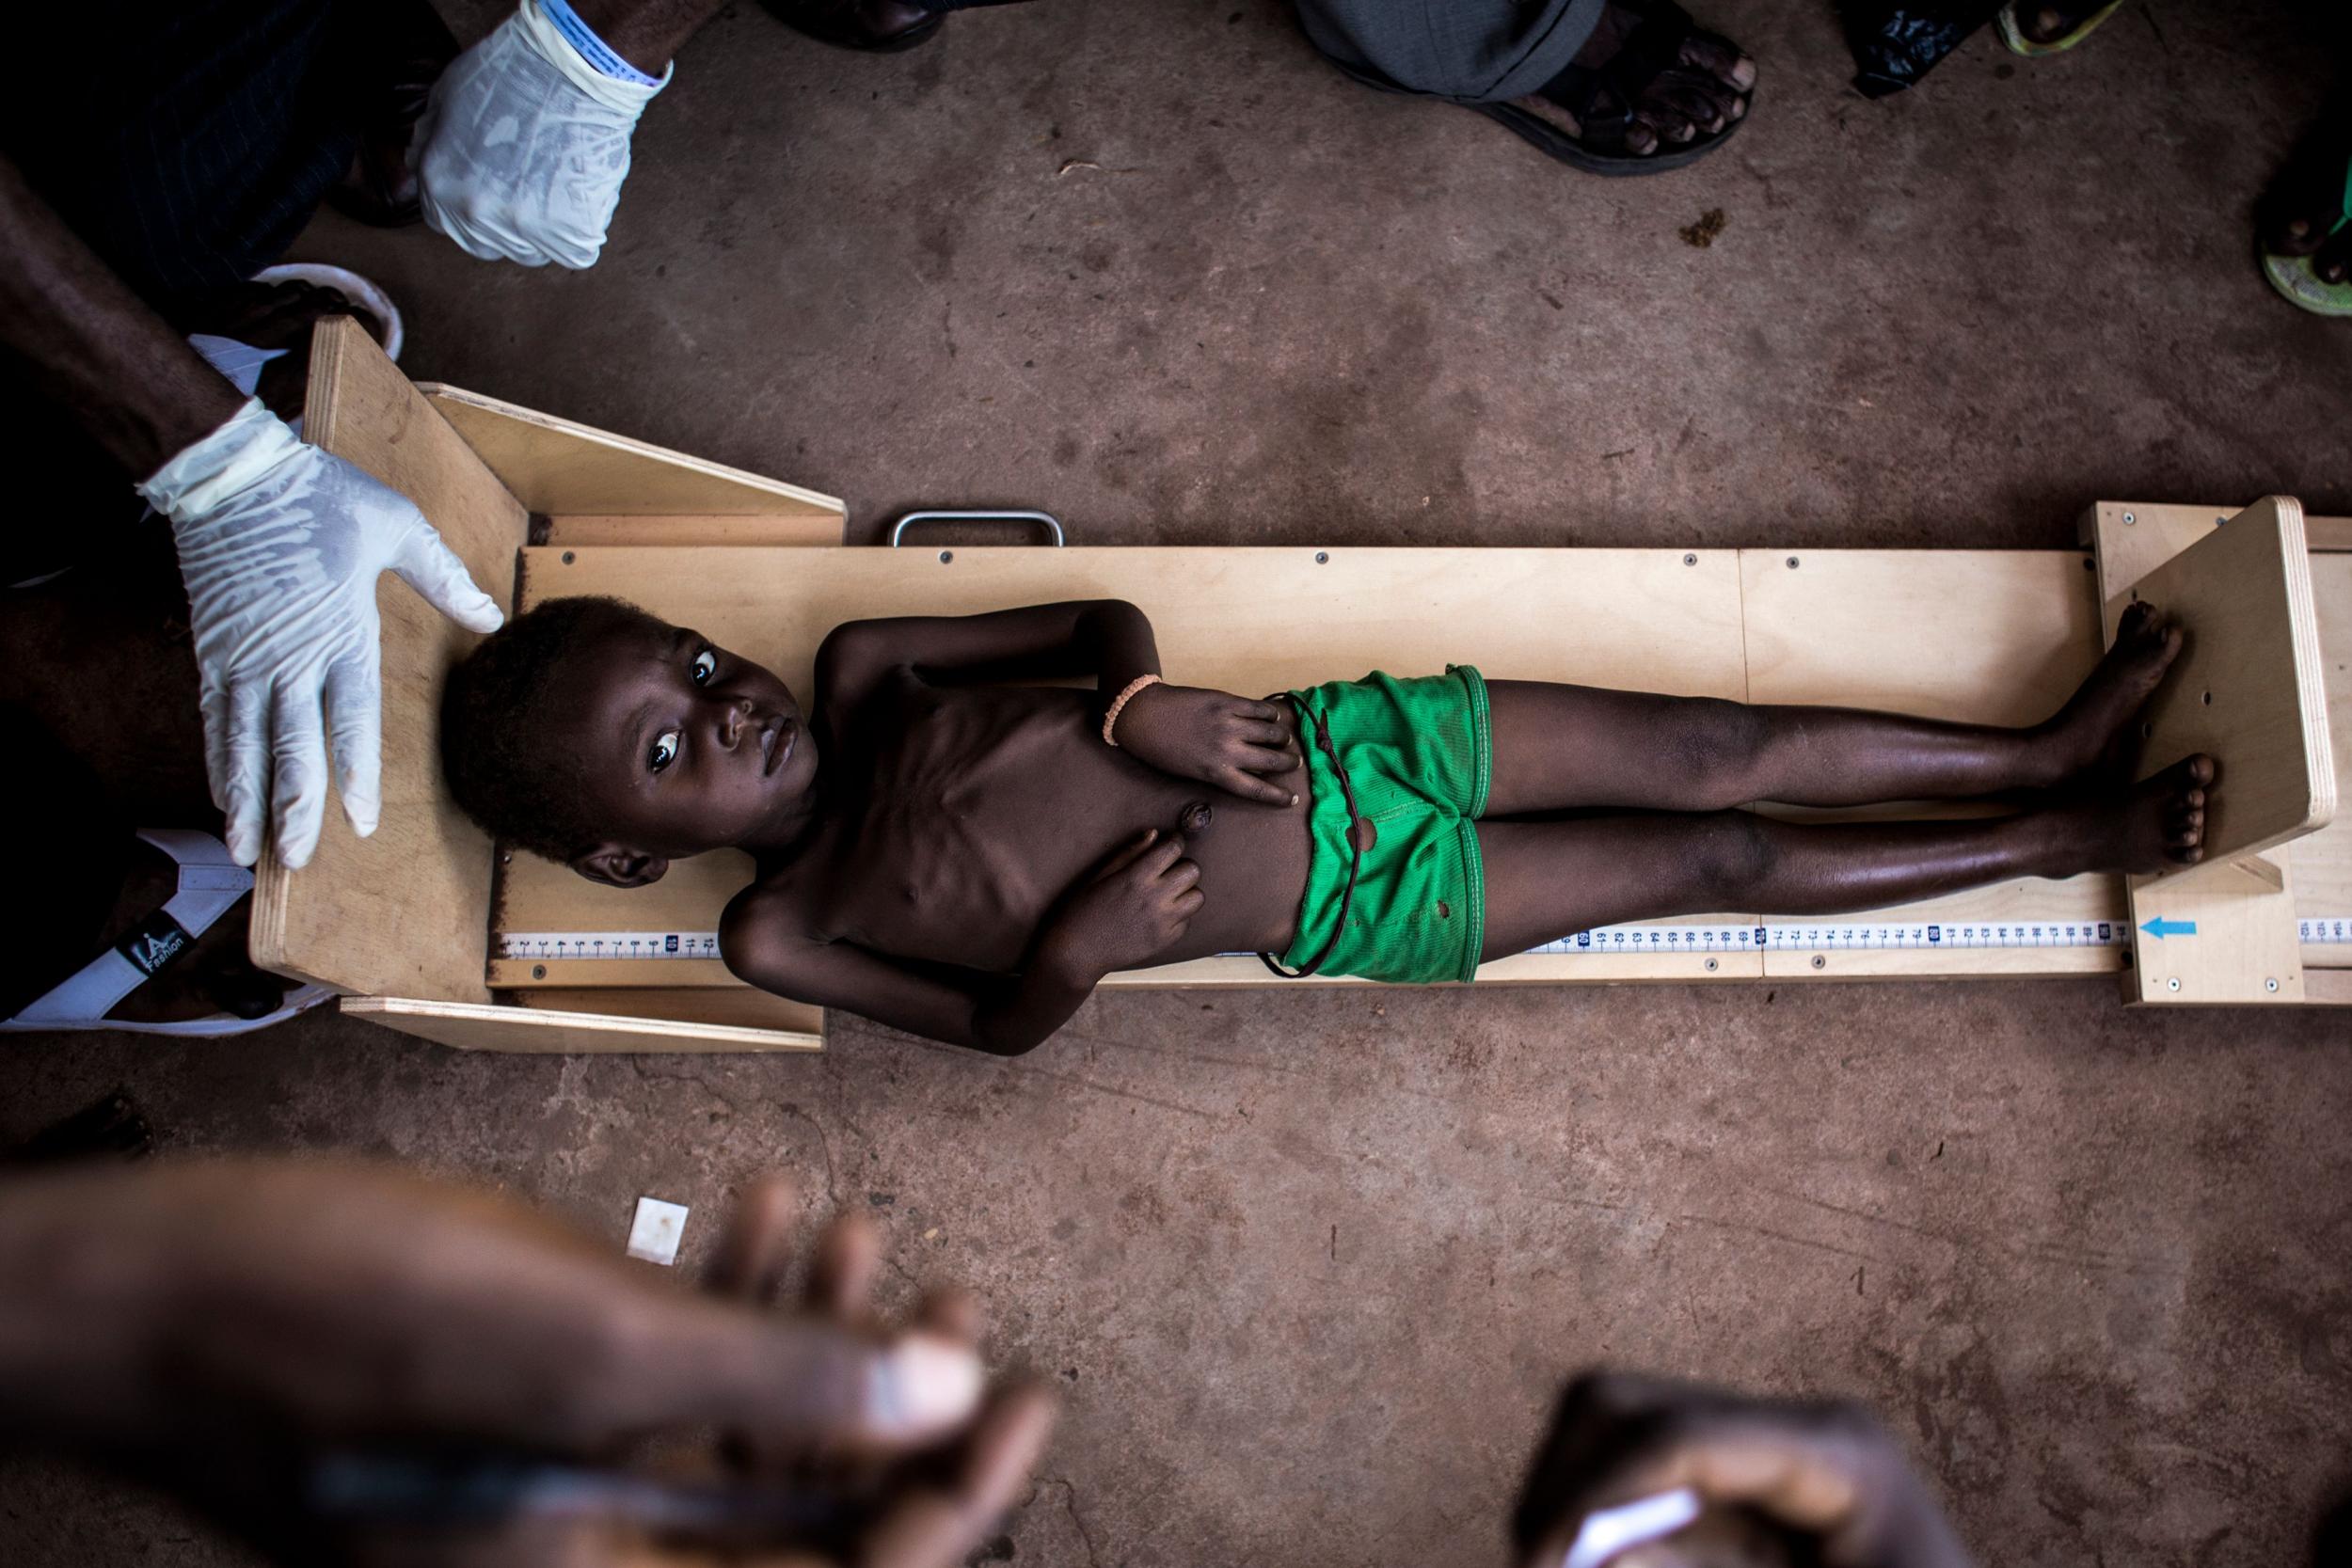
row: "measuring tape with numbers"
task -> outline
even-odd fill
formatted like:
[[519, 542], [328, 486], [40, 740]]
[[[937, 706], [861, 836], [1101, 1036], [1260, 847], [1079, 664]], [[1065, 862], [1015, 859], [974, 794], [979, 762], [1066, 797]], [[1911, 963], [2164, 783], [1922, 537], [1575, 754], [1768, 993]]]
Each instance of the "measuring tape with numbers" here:
[[[1751, 926], [1621, 925], [1575, 933], [1531, 950], [1538, 955], [1721, 953], [1730, 952], [2119, 947], [2130, 942], [2127, 923], [2026, 921], [1988, 923], [1923, 922], [1847, 926], [1819, 923]], [[500, 932], [494, 941], [498, 958], [537, 960], [719, 958], [718, 933], [636, 931], [575, 932]], [[2298, 940], [2306, 945], [2352, 944], [2352, 916], [2304, 919], [2298, 923]]]

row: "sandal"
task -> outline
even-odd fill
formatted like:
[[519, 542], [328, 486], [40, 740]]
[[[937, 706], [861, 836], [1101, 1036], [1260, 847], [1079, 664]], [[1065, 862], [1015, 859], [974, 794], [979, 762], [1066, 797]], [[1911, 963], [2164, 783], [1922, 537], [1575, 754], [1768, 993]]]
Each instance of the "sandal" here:
[[[1738, 55], [1737, 46], [1703, 29], [1673, 0], [1641, 0], [1625, 8], [1640, 12], [1640, 19], [1617, 53], [1598, 68], [1571, 64], [1536, 92], [1572, 114], [1581, 129], [1575, 133], [1513, 103], [1475, 103], [1465, 105], [1498, 122], [1555, 160], [1584, 172], [1612, 177], [1661, 173], [1683, 167], [1721, 147], [1744, 123], [1745, 116], [1728, 119], [1718, 132], [1701, 132], [1688, 144], [1664, 144], [1648, 153], [1631, 151], [1627, 143], [1642, 98], [1665, 72], [1682, 69], [1682, 49], [1694, 39], [1711, 39]], [[1752, 87], [1740, 96], [1752, 105], [1756, 94]]]
[[2112, 0], [2086, 17], [2066, 33], [2051, 40], [2040, 41], [2026, 36], [2018, 20], [2019, 0], [2008, 0], [1997, 13], [1996, 24], [2004, 42], [2011, 52], [2026, 57], [2046, 56], [2072, 49], [2104, 23], [2122, 4], [2123, 0]]
[[329, 988], [315, 983], [290, 987], [273, 1008], [262, 1001], [250, 1015], [222, 1011], [195, 1020], [162, 1022], [109, 1019], [106, 1015], [135, 990], [188, 952], [197, 939], [250, 893], [255, 880], [251, 871], [236, 863], [218, 839], [206, 832], [183, 830], [141, 830], [137, 836], [177, 863], [177, 891], [125, 936], [61, 983], [0, 1022], [0, 1033], [107, 1031], [185, 1037], [230, 1037], [267, 1027], [324, 1003], [333, 994]]
[[[2320, 277], [2315, 263], [2326, 248], [2325, 242], [2308, 254], [2292, 255], [2271, 249], [2262, 242], [2258, 228], [2257, 249], [2263, 272], [2275, 290], [2298, 308], [2319, 315], [2352, 319], [2352, 276], [2331, 282]], [[2352, 157], [2346, 158], [2344, 196], [2340, 212], [2326, 232], [2328, 238], [2341, 234], [2352, 224]]]

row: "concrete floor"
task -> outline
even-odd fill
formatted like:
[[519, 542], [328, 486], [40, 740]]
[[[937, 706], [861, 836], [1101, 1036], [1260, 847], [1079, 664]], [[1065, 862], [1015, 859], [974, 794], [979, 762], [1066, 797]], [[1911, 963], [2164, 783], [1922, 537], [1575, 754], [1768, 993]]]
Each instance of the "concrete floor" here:
[[[2352, 328], [2296, 314], [2267, 293], [2249, 261], [2249, 203], [2329, 87], [2321, 23], [2277, 5], [2137, 0], [2078, 54], [2026, 65], [1980, 35], [1912, 94], [1866, 103], [1822, 0], [1713, 5], [1763, 66], [1760, 106], [1724, 155], [1657, 182], [1574, 179], [1470, 114], [1360, 90], [1318, 63], [1276, 0], [1134, 0], [959, 17], [935, 46], [884, 60], [820, 51], [739, 5], [691, 44], [637, 140], [637, 167], [601, 265], [580, 277], [472, 264], [433, 237], [319, 221], [296, 254], [360, 265], [408, 308], [411, 371], [850, 497], [857, 539], [914, 503], [1042, 504], [1089, 542], [2061, 546], [2097, 497], [2238, 501], [2273, 490], [2352, 513]], [[247, 1040], [187, 1047], [106, 1037], [16, 1041], [0, 1058], [0, 1119], [20, 1132], [123, 1083], [167, 1132], [167, 1152], [351, 1148], [498, 1184], [618, 1240], [640, 1192], [691, 1203], [691, 1262], [738, 1184], [776, 1166], [884, 1221], [901, 1273], [968, 1280], [993, 1303], [1002, 1355], [1062, 1384], [1068, 1424], [994, 1559], [1046, 1565], [1500, 1563], [1504, 1506], [1560, 1377], [1600, 1359], [1784, 1391], [1856, 1393], [1885, 1412], [1987, 1562], [2296, 1562], [2352, 1457], [2352, 1060], [2340, 1017], [2125, 1014], [2104, 982], [1949, 986], [1127, 995], [1095, 1002], [1047, 1049], [1008, 1064], [930, 1047], [843, 1019], [821, 1059], [469, 1057], [328, 1016]], [[238, 1561], [164, 1510], [22, 1464], [0, 1485], [0, 1562]], [[16, 608], [61, 664], [102, 646]], [[158, 774], [193, 726], [159, 711]], [[1727, 224], [1705, 250], [1677, 232], [1717, 207]]]

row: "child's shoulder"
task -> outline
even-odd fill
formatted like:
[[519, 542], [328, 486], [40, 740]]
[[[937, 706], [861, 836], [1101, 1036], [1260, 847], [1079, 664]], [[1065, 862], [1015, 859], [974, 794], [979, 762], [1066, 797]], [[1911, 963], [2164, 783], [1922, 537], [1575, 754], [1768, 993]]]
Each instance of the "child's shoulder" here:
[[790, 865], [764, 874], [738, 892], [724, 908], [718, 925], [722, 958], [737, 968], [744, 958], [771, 954], [782, 947], [803, 942], [815, 935], [814, 909], [795, 867]]
[[818, 700], [839, 702], [853, 701], [874, 689], [887, 674], [907, 668], [907, 651], [902, 640], [892, 635], [888, 622], [854, 621], [836, 626], [820, 642], [814, 664]]

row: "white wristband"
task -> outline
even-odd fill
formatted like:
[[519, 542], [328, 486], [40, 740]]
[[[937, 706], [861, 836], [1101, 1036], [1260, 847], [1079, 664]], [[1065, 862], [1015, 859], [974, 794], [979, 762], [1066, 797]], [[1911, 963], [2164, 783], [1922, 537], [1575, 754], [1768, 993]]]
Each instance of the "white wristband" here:
[[570, 42], [535, 0], [523, 0], [516, 19], [523, 40], [589, 98], [634, 119], [674, 74], [675, 63], [667, 66], [661, 78], [649, 87], [613, 77], [601, 71]]

